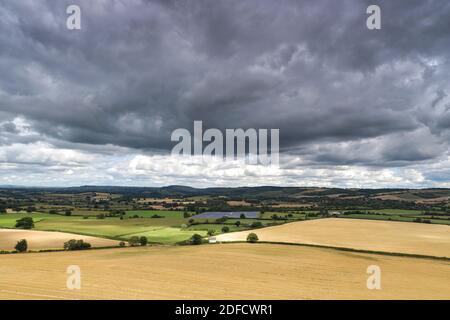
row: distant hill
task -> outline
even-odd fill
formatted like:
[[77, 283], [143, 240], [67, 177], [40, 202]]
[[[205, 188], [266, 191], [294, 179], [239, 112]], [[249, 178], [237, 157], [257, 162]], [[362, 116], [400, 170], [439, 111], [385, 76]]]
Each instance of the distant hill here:
[[42, 192], [61, 193], [80, 193], [99, 192], [114, 193], [137, 197], [154, 197], [158, 198], [169, 197], [177, 197], [212, 196], [223, 196], [233, 198], [260, 199], [290, 199], [290, 200], [303, 198], [332, 197], [348, 198], [353, 197], [365, 197], [378, 198], [383, 200], [414, 201], [420, 200], [431, 201], [438, 198], [442, 200], [450, 196], [450, 189], [390, 189], [386, 188], [382, 189], [356, 189], [309, 187], [286, 187], [270, 186], [248, 187], [227, 187], [195, 188], [187, 186], [175, 185], [160, 187], [134, 187], [112, 186], [86, 186], [59, 188], [26, 187], [12, 186], [0, 186], [0, 191], [7, 192], [11, 192], [38, 193]]

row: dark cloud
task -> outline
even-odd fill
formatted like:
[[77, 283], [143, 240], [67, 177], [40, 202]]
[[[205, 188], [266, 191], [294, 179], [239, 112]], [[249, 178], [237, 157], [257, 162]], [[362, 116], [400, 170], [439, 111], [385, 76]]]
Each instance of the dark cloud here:
[[[446, 1], [376, 1], [382, 7], [382, 30], [370, 31], [365, 26], [367, 1], [241, 1], [118, 1], [49, 1], [12, 1], [0, 3], [0, 111], [11, 117], [20, 116], [27, 120], [41, 139], [62, 144], [69, 143], [84, 149], [91, 144], [101, 148], [112, 145], [147, 151], [171, 149], [170, 134], [175, 127], [191, 128], [194, 120], [204, 120], [204, 127], [231, 128], [279, 128], [283, 152], [307, 155], [312, 163], [381, 165], [385, 163], [405, 163], [429, 160], [447, 153], [446, 132], [450, 127], [448, 87], [450, 40], [450, 4]], [[66, 8], [70, 4], [79, 4], [82, 10], [82, 31], [70, 31], [65, 28]], [[322, 150], [330, 143], [349, 143], [344, 152]], [[370, 140], [370, 157], [358, 154], [364, 139]], [[9, 121], [0, 127], [7, 133], [13, 134], [17, 128]], [[414, 132], [427, 127], [427, 138]], [[425, 149], [417, 146], [432, 140]]]

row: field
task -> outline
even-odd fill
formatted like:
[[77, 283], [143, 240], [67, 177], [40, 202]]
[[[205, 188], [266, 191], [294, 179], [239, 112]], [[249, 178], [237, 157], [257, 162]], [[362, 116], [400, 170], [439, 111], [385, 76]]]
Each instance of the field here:
[[[433, 225], [414, 223], [348, 219], [330, 218], [315, 220], [289, 223], [283, 225], [264, 228], [254, 231], [262, 241], [314, 244], [367, 250], [415, 254], [450, 257], [450, 227], [442, 225]], [[218, 241], [245, 241], [249, 231], [244, 231], [220, 235], [216, 237]]]
[[[265, 244], [224, 244], [198, 246], [133, 248], [68, 252], [8, 255], [1, 257], [0, 272], [0, 299], [355, 299], [448, 299], [450, 295], [448, 280], [450, 276], [450, 263], [445, 261], [343, 252], [327, 249]], [[380, 266], [382, 273], [382, 290], [368, 290], [366, 286], [366, 268], [374, 264]], [[66, 268], [70, 265], [79, 265], [81, 269], [81, 290], [66, 290]]]
[[[146, 237], [150, 245], [99, 250], [47, 252], [0, 255], [0, 299], [297, 299], [450, 299], [450, 253], [450, 203], [424, 205], [417, 202], [450, 196], [450, 190], [355, 190], [315, 188], [252, 188], [199, 190], [174, 186], [162, 189], [160, 198], [157, 190], [100, 188], [103, 193], [82, 188], [80, 193], [63, 190], [51, 194], [46, 190], [0, 190], [0, 250], [12, 250], [18, 239], [27, 239], [30, 250], [61, 249], [68, 239], [83, 239], [96, 247], [114, 246], [135, 236]], [[66, 290], [67, 268], [70, 264], [81, 266], [82, 290]], [[367, 290], [367, 268], [373, 264], [381, 268], [382, 290]], [[248, 211], [250, 202], [254, 211], [262, 212], [259, 217], [218, 219], [212, 212]], [[34, 230], [14, 229], [17, 219], [29, 216], [34, 220]], [[244, 241], [250, 232], [256, 233], [261, 241], [257, 244], [224, 242]], [[194, 233], [203, 236], [203, 245], [186, 245]], [[379, 200], [379, 196], [393, 196], [417, 200], [401, 201]], [[207, 244], [207, 233], [217, 236], [218, 244]], [[169, 199], [183, 199], [183, 206], [176, 202]], [[203, 212], [209, 218], [195, 218]]]
[[[56, 231], [72, 233], [119, 240], [127, 240], [133, 236], [147, 236], [150, 242], [165, 244], [171, 244], [189, 239], [195, 233], [206, 235], [205, 229], [199, 226], [197, 231], [180, 229], [182, 224], [186, 224], [188, 219], [182, 218], [182, 212], [170, 211], [129, 211], [126, 218], [122, 220], [117, 217], [110, 217], [103, 219], [98, 219], [94, 217], [85, 218], [81, 216], [68, 216], [37, 213], [27, 214], [6, 214], [0, 215], [0, 227], [9, 228], [13, 228], [17, 220], [23, 217], [28, 216], [32, 217], [35, 223], [35, 230], [48, 231]], [[156, 214], [163, 218], [149, 218]], [[136, 215], [143, 218], [127, 218]]]
[[90, 243], [93, 247], [116, 246], [118, 245], [118, 241], [109, 240], [95, 237], [83, 236], [67, 233], [23, 230], [13, 229], [0, 229], [0, 250], [13, 250], [18, 240], [23, 239], [27, 239], [29, 250], [54, 249], [62, 249], [65, 242], [71, 239], [82, 239]]

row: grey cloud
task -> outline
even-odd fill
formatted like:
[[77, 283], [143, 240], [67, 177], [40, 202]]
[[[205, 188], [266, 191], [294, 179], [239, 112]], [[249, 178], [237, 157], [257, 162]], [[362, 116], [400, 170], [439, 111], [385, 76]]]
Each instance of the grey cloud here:
[[[213, 1], [57, 1], [4, 1], [0, 6], [0, 74], [0, 110], [12, 117], [21, 116], [28, 120], [41, 139], [56, 144], [102, 152], [112, 146], [149, 152], [167, 152], [171, 147], [170, 132], [179, 127], [191, 128], [194, 120], [204, 120], [204, 127], [231, 128], [280, 128], [282, 150], [287, 153], [306, 152], [311, 164], [356, 163], [371, 165], [393, 163], [397, 165], [429, 160], [444, 154], [448, 146], [443, 133], [448, 127], [448, 112], [440, 106], [447, 103], [450, 38], [450, 5], [445, 1], [378, 1], [382, 9], [382, 31], [368, 31], [365, 25], [367, 1]], [[344, 142], [356, 144], [362, 139], [376, 139], [390, 136], [403, 137], [391, 143], [386, 139], [379, 139], [380, 145], [372, 148], [372, 158], [357, 157], [350, 151], [334, 155], [321, 151], [326, 144]], [[65, 27], [65, 8], [74, 2], [82, 7], [82, 31], [68, 31]], [[411, 139], [418, 137], [413, 133], [424, 126], [436, 137], [425, 151], [412, 147]], [[12, 124], [4, 124], [3, 130], [13, 135]], [[8, 136], [8, 144], [15, 138]]]

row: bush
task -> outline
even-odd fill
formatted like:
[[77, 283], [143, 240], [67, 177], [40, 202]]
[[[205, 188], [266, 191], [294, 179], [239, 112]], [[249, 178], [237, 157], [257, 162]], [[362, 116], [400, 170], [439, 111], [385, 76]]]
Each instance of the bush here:
[[121, 247], [125, 247], [126, 245], [124, 241], [120, 241], [122, 242], [119, 242], [119, 246]]
[[214, 230], [208, 230], [207, 232], [208, 236], [213, 236], [215, 232]]
[[259, 240], [257, 235], [255, 233], [251, 233], [249, 234], [248, 234], [247, 238], [247, 242], [254, 243], [258, 241]]
[[255, 221], [257, 222], [254, 222], [250, 225], [252, 229], [253, 228], [258, 228], [262, 227], [262, 223], [259, 221]]
[[131, 246], [136, 246], [140, 244], [140, 240], [139, 237], [135, 236], [132, 236], [129, 240], [130, 247]]
[[105, 214], [100, 214], [96, 216], [98, 220], [99, 219], [105, 219]]
[[139, 238], [139, 242], [141, 246], [146, 246], [148, 244], [148, 240], [147, 237], [142, 236]]
[[215, 220], [215, 222], [219, 224], [221, 224], [227, 221], [228, 218], [226, 217], [222, 217]]
[[34, 228], [34, 222], [32, 218], [30, 217], [25, 217], [18, 220], [16, 220], [16, 223], [15, 228], [26, 229], [30, 229]]
[[72, 239], [64, 243], [64, 249], [69, 251], [78, 250], [82, 250], [91, 248], [91, 244], [86, 242], [83, 242], [85, 241], [81, 239], [79, 240]]
[[191, 237], [190, 242], [191, 244], [195, 245], [199, 245], [201, 244], [203, 240], [201, 235], [197, 234], [195, 234]]
[[65, 216], [71, 216], [72, 215], [72, 211], [70, 210], [66, 210], [65, 212]]
[[245, 219], [246, 218], [245, 214], [240, 214], [240, 219]]
[[19, 252], [26, 252], [28, 247], [27, 242], [25, 239], [21, 239], [23, 240], [18, 241], [15, 247], [15, 251], [16, 250]]
[[222, 232], [225, 233], [229, 232], [230, 230], [228, 226], [224, 226], [222, 229]]
[[237, 226], [235, 227], [239, 227], [241, 223], [240, 221], [236, 221], [235, 225]]
[[164, 218], [164, 217], [157, 214], [155, 214], [150, 217], [152, 218]]

